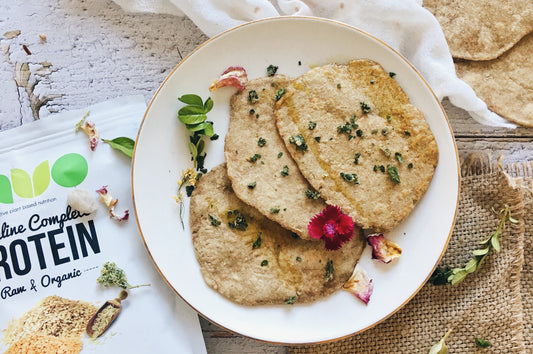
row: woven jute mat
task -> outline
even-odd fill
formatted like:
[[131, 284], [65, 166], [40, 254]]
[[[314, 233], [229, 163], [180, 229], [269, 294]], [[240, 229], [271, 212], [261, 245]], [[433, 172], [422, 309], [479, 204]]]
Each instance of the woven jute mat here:
[[521, 275], [521, 291], [524, 319], [524, 336], [526, 353], [533, 353], [533, 230], [531, 227], [533, 224], [533, 162], [527, 162], [508, 165], [506, 167], [507, 171], [517, 186], [522, 188], [524, 199], [524, 222], [526, 226], [524, 233], [524, 264]]
[[[338, 341], [321, 344], [291, 347], [288, 353], [427, 353], [433, 344], [439, 341], [448, 330], [453, 329], [446, 342], [450, 353], [525, 353], [520, 287], [521, 271], [523, 263], [524, 211], [522, 190], [512, 185], [512, 179], [496, 164], [491, 164], [490, 159], [483, 156], [469, 156], [462, 164], [461, 194], [456, 224], [449, 244], [439, 266], [462, 267], [473, 257], [471, 251], [481, 248], [479, 244], [499, 228], [500, 216], [495, 213], [506, 206], [510, 208], [513, 217], [521, 221], [517, 224], [507, 223], [500, 237], [501, 249], [499, 253], [492, 251], [477, 272], [471, 274], [462, 282], [457, 285], [435, 285], [427, 283], [411, 301], [387, 320], [366, 331]], [[487, 340], [492, 344], [489, 348], [481, 349], [476, 346], [476, 337]], [[425, 242], [431, 242], [431, 235], [427, 235]]]

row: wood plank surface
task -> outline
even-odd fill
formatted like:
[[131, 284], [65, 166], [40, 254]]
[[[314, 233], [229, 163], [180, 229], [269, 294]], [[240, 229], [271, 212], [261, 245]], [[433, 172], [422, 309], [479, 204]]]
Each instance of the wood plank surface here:
[[[99, 0], [48, 0], [36, 1], [0, 1], [0, 98], [0, 130], [7, 130], [37, 119], [52, 119], [55, 113], [83, 107], [112, 98], [127, 95], [142, 94], [147, 103], [161, 83], [182, 58], [207, 39], [189, 19], [167, 15], [145, 14], [127, 14], [111, 1]], [[459, 153], [462, 158], [472, 152], [490, 153], [494, 159], [501, 155], [506, 162], [533, 160], [533, 129], [524, 128], [508, 129], [483, 126], [477, 123], [464, 110], [454, 107], [446, 99], [443, 103], [456, 139]], [[200, 320], [208, 353], [283, 353], [287, 350], [282, 346], [261, 342], [230, 333], [204, 319]], [[13, 31], [20, 30], [20, 35], [11, 38]]]

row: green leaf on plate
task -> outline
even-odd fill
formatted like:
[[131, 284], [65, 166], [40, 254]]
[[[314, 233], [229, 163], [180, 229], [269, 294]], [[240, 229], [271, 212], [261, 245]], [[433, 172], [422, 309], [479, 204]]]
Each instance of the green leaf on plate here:
[[206, 113], [208, 113], [213, 108], [214, 104], [214, 103], [210, 97], [208, 97], [208, 98], [203, 105], [204, 111]]
[[200, 96], [193, 94], [187, 94], [179, 97], [178, 100], [187, 104], [187, 105], [179, 109], [178, 114], [179, 121], [185, 124], [186, 129], [190, 132], [194, 133], [190, 138], [191, 142], [188, 144], [195, 167], [199, 170], [204, 171], [203, 164], [206, 154], [202, 154], [205, 147], [205, 143], [202, 139], [204, 136], [211, 137], [215, 136], [214, 130], [212, 122], [207, 121], [207, 113], [213, 108], [214, 104], [213, 100], [209, 97], [203, 102]]
[[178, 100], [184, 103], [191, 105], [199, 106], [203, 106], [203, 102], [200, 96], [193, 94], [186, 94], [179, 97]]

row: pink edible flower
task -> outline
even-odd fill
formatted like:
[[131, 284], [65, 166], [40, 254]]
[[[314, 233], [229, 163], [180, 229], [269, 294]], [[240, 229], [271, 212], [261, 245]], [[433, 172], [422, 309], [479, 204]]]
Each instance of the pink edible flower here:
[[89, 139], [90, 148], [93, 152], [95, 150], [99, 140], [99, 134], [95, 127], [94, 123], [90, 121], [86, 121], [86, 119], [89, 115], [90, 112], [87, 112], [82, 118], [76, 125], [76, 131], [77, 133], [80, 129], [82, 130], [88, 135]]
[[308, 229], [310, 236], [316, 239], [323, 239], [325, 242], [325, 248], [328, 250], [337, 250], [341, 248], [343, 244], [351, 240], [354, 234], [354, 224], [352, 219], [347, 215], [342, 213], [339, 207], [337, 206], [328, 205], [323, 211], [313, 217], [308, 224]]
[[367, 236], [367, 241], [370, 246], [372, 246], [372, 258], [380, 261], [384, 263], [389, 263], [395, 258], [401, 257], [402, 250], [399, 245], [392, 241], [386, 239], [383, 234], [374, 234]]
[[343, 289], [350, 292], [366, 304], [369, 302], [371, 295], [373, 291], [373, 282], [370, 278], [365, 270], [358, 264], [357, 264], [351, 276], [348, 280], [343, 286]]
[[225, 70], [221, 76], [210, 85], [209, 90], [213, 91], [219, 88], [227, 86], [232, 86], [236, 88], [241, 91], [245, 89], [245, 86], [248, 80], [246, 72], [244, 68], [240, 67], [234, 67], [232, 66]]
[[108, 193], [107, 186], [103, 186], [102, 188], [97, 190], [96, 192], [97, 192], [99, 196], [99, 200], [103, 202], [107, 207], [109, 211], [110, 217], [118, 221], [124, 221], [128, 220], [129, 216], [129, 210], [125, 210], [124, 214], [121, 216], [117, 215], [114, 210], [117, 203], [118, 203], [118, 199], [114, 198]]

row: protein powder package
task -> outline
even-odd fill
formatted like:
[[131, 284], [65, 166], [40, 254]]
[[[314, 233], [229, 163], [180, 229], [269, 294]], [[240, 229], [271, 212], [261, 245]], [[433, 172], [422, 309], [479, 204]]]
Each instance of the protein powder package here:
[[[183, 353], [205, 353], [205, 347], [197, 314], [172, 291], [157, 271], [144, 245], [135, 221], [131, 192], [131, 152], [141, 119], [146, 109], [143, 97], [124, 97], [92, 106], [86, 109], [55, 114], [29, 124], [0, 133], [0, 306], [1, 352], [14, 353], [56, 349], [63, 353], [111, 353], [115, 352], [150, 353], [178, 352]], [[85, 331], [90, 320], [92, 328]], [[107, 327], [106, 332], [94, 334]]]

